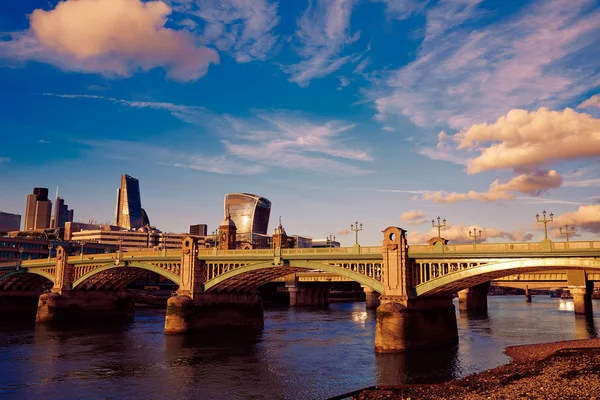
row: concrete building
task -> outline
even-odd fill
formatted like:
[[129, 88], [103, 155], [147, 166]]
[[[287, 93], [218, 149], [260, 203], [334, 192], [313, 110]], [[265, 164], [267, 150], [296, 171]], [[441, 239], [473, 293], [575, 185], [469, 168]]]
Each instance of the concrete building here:
[[313, 246], [313, 239], [310, 237], [303, 236], [299, 235], [291, 235], [294, 239], [295, 244], [295, 248], [312, 248]]
[[142, 228], [145, 224], [144, 219], [146, 219], [149, 226], [149, 221], [148, 217], [144, 218], [144, 212], [142, 210], [139, 184], [139, 180], [128, 175], [124, 174], [121, 178], [121, 185], [117, 192], [116, 212], [115, 221], [115, 225], [119, 226], [126, 229], [137, 229]]
[[0, 232], [7, 232], [16, 231], [20, 230], [21, 220], [21, 215], [2, 212], [0, 212]]
[[340, 243], [337, 241], [326, 238], [327, 239], [313, 239], [312, 242], [312, 247], [315, 248], [339, 247], [340, 247]]
[[225, 195], [224, 202], [224, 212], [225, 218], [230, 217], [235, 223], [237, 230], [236, 236], [238, 242], [247, 242], [255, 244], [257, 240], [262, 240], [261, 235], [266, 235], [267, 233], [271, 207], [271, 202], [265, 198], [254, 194], [244, 193], [232, 193]]
[[195, 225], [190, 225], [189, 227], [189, 231], [190, 235], [203, 236], [207, 236], [207, 225], [205, 224], [197, 224]]
[[[169, 233], [161, 232], [156, 230], [142, 229], [134, 231], [123, 230], [111, 225], [96, 225], [94, 229], [88, 229], [76, 231], [70, 231], [69, 239], [77, 242], [96, 243], [114, 246], [124, 251], [138, 251], [146, 249], [177, 249], [181, 248], [183, 239], [189, 234], [185, 233]], [[204, 236], [196, 236], [188, 235], [197, 239], [201, 247], [209, 247], [212, 242], [211, 238]], [[95, 226], [86, 226], [92, 228]]]
[[56, 197], [54, 208], [54, 214], [51, 221], [51, 228], [64, 228], [67, 222], [72, 222], [74, 217], [74, 210], [68, 208], [68, 206], [64, 202], [64, 198]]
[[48, 188], [34, 188], [33, 194], [29, 194], [27, 197], [24, 230], [45, 229], [50, 227], [50, 223], [52, 208], [52, 202], [48, 198]]

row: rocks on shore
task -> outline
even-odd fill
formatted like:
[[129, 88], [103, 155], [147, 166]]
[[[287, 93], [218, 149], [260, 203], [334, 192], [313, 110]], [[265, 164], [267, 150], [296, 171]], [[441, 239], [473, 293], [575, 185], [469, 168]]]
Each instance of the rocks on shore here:
[[391, 387], [381, 387], [375, 390], [364, 390], [353, 398], [361, 400], [402, 399], [600, 399], [600, 339], [587, 339], [544, 344], [508, 347], [505, 352], [514, 360], [510, 364], [442, 384], [426, 385], [406, 385]]

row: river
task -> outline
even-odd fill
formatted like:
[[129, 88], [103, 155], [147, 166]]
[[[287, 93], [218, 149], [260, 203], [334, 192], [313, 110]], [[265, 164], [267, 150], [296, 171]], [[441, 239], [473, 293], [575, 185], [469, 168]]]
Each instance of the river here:
[[457, 347], [410, 353], [378, 355], [374, 353], [375, 312], [365, 309], [364, 303], [333, 303], [326, 309], [266, 309], [264, 332], [252, 336], [235, 334], [180, 336], [163, 336], [164, 310], [138, 309], [133, 322], [102, 326], [53, 330], [29, 323], [0, 322], [0, 399], [170, 399], [320, 399], [372, 385], [438, 382], [495, 367], [509, 361], [502, 351], [506, 346], [596, 337], [600, 329], [600, 301], [594, 300], [595, 320], [573, 316], [573, 301], [534, 295], [533, 303], [526, 303], [523, 296], [489, 296], [487, 316], [471, 316], [457, 312], [459, 343]]

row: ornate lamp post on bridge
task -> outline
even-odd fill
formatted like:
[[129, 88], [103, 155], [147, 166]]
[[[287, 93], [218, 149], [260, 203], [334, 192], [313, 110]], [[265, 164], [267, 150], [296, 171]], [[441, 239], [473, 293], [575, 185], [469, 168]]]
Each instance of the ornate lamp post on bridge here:
[[473, 229], [473, 231], [469, 230], [469, 237], [472, 237], [474, 241], [474, 245], [478, 244], [477, 243], [477, 238], [479, 237], [480, 239], [482, 234], [481, 230], [477, 231], [476, 229]]
[[49, 251], [48, 256], [48, 260], [49, 262], [52, 256], [53, 243], [49, 242], [48, 247], [48, 251]]
[[336, 239], [336, 237], [331, 235], [331, 234], [325, 239], [327, 239], [330, 250], [333, 246], [333, 243]]
[[217, 248], [218, 244], [218, 239], [219, 231], [220, 230], [216, 229], [212, 232], [213, 240], [213, 247], [216, 248]]
[[21, 266], [22, 260], [22, 258], [24, 250], [21, 243], [21, 245], [19, 245], [19, 251], [18, 249], [19, 254], [19, 258], [17, 264], [17, 270], [19, 270]]
[[84, 256], [84, 247], [85, 243], [86, 242], [82, 241], [77, 242], [79, 243], [81, 249], [80, 252], [80, 259], [83, 260]]
[[432, 227], [437, 228], [438, 233], [437, 237], [438, 239], [438, 243], [442, 242], [441, 241], [441, 229], [442, 227], [446, 227], [446, 219], [442, 219], [444, 220], [441, 222], [440, 221], [441, 219], [438, 215], [437, 220], [437, 226], [432, 218], [431, 224], [432, 222]]
[[570, 227], [570, 229], [568, 224], [565, 225], [565, 230], [563, 233], [563, 229], [561, 226], [559, 229], [559, 233], [566, 236], [566, 241], [568, 244], [569, 240], [569, 236], [574, 234], [575, 232], [574, 227]]
[[351, 224], [351, 231], [354, 231], [356, 235], [355, 243], [355, 247], [357, 247], [359, 246], [358, 241], [358, 232], [362, 230], [363, 229], [363, 225], [361, 222], [359, 226], [358, 220], [357, 222], [356, 220], [355, 224]]
[[547, 219], [546, 216], [546, 212], [544, 209], [542, 213], [543, 215], [543, 219], [540, 219], [539, 214], [536, 214], [536, 218], [537, 222], [545, 224], [544, 225], [544, 232], [545, 236], [544, 239], [546, 240], [548, 239], [547, 232], [547, 223], [550, 222], [554, 221], [553, 217], [553, 213], [549, 213], [550, 219]]

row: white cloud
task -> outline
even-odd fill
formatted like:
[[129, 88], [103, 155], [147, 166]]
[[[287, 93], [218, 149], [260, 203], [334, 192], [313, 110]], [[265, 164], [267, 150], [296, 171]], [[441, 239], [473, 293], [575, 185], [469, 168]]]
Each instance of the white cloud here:
[[[485, 242], [490, 239], [502, 239], [510, 241], [530, 241], [533, 235], [520, 230], [509, 232], [500, 230], [493, 228], [488, 228], [478, 225], [467, 225], [461, 224], [455, 225], [449, 224], [441, 229], [441, 237], [449, 240], [449, 244], [466, 243], [473, 243], [474, 239], [468, 235], [470, 231], [476, 230], [478, 235], [480, 230], [482, 235], [477, 237], [477, 243]], [[432, 238], [438, 236], [437, 228], [431, 228], [427, 233], [409, 232], [406, 238], [410, 244], [422, 244], [426, 243]]]
[[186, 81], [198, 79], [206, 73], [210, 64], [219, 62], [218, 54], [214, 50], [198, 45], [194, 36], [188, 32], [175, 30], [165, 27], [172, 8], [161, 1], [119, 0], [104, 1], [100, 0], [70, 0], [58, 3], [53, 10], [36, 9], [30, 16], [30, 30], [12, 33], [12, 40], [0, 42], [0, 57], [17, 60], [35, 60], [55, 65], [65, 70], [96, 73], [121, 76], [129, 76], [139, 70], [149, 70], [160, 66], [167, 71], [167, 76], [175, 80]]
[[577, 106], [577, 108], [587, 108], [591, 109], [592, 108], [596, 108], [600, 109], [600, 95], [594, 95]]
[[337, 89], [338, 91], [343, 89], [345, 87], [349, 86], [351, 82], [351, 81], [349, 78], [342, 76], [339, 77], [340, 83]]
[[582, 205], [577, 210], [560, 215], [554, 217], [554, 221], [551, 225], [558, 226], [563, 226], [566, 224], [575, 227], [576, 231], [582, 231], [596, 233], [600, 233], [600, 204], [596, 204], [592, 205]]
[[538, 171], [525, 173], [515, 177], [506, 183], [501, 183], [497, 180], [490, 185], [487, 192], [478, 192], [472, 190], [466, 193], [459, 193], [455, 192], [449, 193], [445, 193], [440, 191], [427, 193], [423, 194], [423, 199], [432, 201], [436, 203], [452, 203], [460, 201], [471, 200], [486, 202], [490, 202], [500, 200], [512, 200], [516, 197], [510, 192], [518, 192], [538, 196], [550, 189], [559, 187], [563, 183], [563, 178], [555, 170], [549, 171]]
[[360, 35], [351, 33], [350, 26], [350, 18], [355, 0], [316, 0], [316, 7], [311, 1], [307, 9], [297, 22], [298, 27], [296, 34], [299, 44], [296, 51], [302, 59], [299, 63], [283, 67], [284, 71], [290, 75], [289, 80], [303, 86], [307, 86], [311, 80], [329, 75], [351, 60], [351, 56], [341, 56], [340, 51], [347, 45], [357, 40]]
[[210, 111], [203, 107], [177, 104], [166, 102], [132, 101], [97, 95], [75, 94], [65, 94], [43, 93], [44, 96], [49, 96], [70, 99], [98, 99], [103, 100], [133, 108], [148, 108], [168, 111], [175, 117], [190, 124], [201, 125], [209, 123], [209, 120], [214, 120], [214, 115]]
[[[600, 81], [595, 58], [577, 56], [594, 51], [598, 44], [600, 25], [600, 10], [589, 10], [593, 0], [537, 0], [514, 13], [482, 28], [464, 27], [460, 24], [478, 14], [477, 1], [441, 1], [428, 11], [426, 40], [422, 43], [415, 61], [389, 74], [371, 93], [376, 105], [379, 121], [385, 121], [389, 115], [403, 115], [419, 126], [448, 126], [458, 129], [473, 124], [494, 119], [513, 108], [535, 107], [542, 102], [549, 107], [560, 106], [570, 99], [590, 90], [590, 86]], [[446, 12], [449, 7], [463, 7], [450, 13]]]
[[176, 10], [201, 19], [205, 22], [202, 31], [204, 40], [216, 46], [219, 50], [231, 53], [237, 62], [242, 63], [258, 60], [265, 60], [270, 56], [278, 38], [274, 30], [280, 22], [277, 12], [278, 3], [274, 1], [264, 0], [194, 0], [180, 3]]
[[323, 123], [316, 123], [302, 116], [285, 112], [258, 113], [259, 120], [240, 120], [228, 117], [229, 127], [225, 127], [225, 132], [237, 134], [233, 139], [224, 139], [223, 143], [229, 153], [237, 157], [273, 167], [281, 167], [291, 169], [309, 170], [325, 174], [335, 174], [339, 173], [360, 174], [369, 172], [339, 159], [358, 161], [372, 161], [371, 157], [366, 151], [347, 148], [339, 137], [345, 132], [354, 128], [354, 125], [336, 121], [330, 121]]
[[466, 165], [467, 161], [466, 156], [457, 153], [451, 146], [450, 143], [451, 136], [447, 135], [443, 130], [438, 135], [438, 142], [436, 148], [424, 146], [417, 149], [417, 153], [428, 157], [433, 160], [447, 161], [459, 165]]
[[381, 2], [386, 4], [386, 11], [388, 15], [395, 19], [402, 20], [406, 19], [413, 14], [423, 12], [425, 8], [429, 2], [429, 0], [372, 0], [376, 2]]
[[403, 213], [400, 218], [402, 222], [403, 221], [408, 223], [411, 225], [418, 225], [423, 224], [428, 222], [425, 218], [425, 213], [422, 211], [413, 209]]
[[464, 22], [473, 18], [477, 15], [476, 8], [483, 0], [440, 0], [435, 7], [432, 7], [427, 13], [427, 19], [425, 39], [427, 41], [432, 39], [460, 25]]
[[473, 174], [491, 170], [507, 168], [537, 168], [543, 165], [561, 161], [600, 156], [600, 120], [584, 113], [578, 113], [568, 108], [563, 111], [552, 111], [542, 107], [538, 111], [512, 110], [492, 124], [477, 124], [460, 132], [454, 137], [458, 144], [458, 149], [476, 150], [480, 155], [468, 161], [468, 173]]
[[[71, 99], [101, 99], [132, 108], [148, 108], [168, 111], [175, 117], [189, 123], [204, 127], [221, 136], [228, 157], [246, 162], [250, 161], [261, 166], [251, 170], [254, 174], [272, 168], [281, 168], [313, 171], [323, 174], [364, 174], [372, 172], [348, 163], [348, 161], [368, 162], [373, 160], [367, 151], [347, 148], [343, 134], [356, 126], [342, 121], [315, 122], [306, 116], [286, 111], [258, 112], [256, 117], [245, 119], [236, 118], [229, 115], [219, 115], [202, 107], [181, 105], [165, 102], [132, 101], [93, 95], [59, 94], [45, 93], [43, 95]], [[213, 168], [210, 164], [225, 165], [221, 158], [208, 158], [203, 155], [195, 158], [189, 158], [184, 162], [179, 162], [177, 166], [184, 166], [188, 168], [206, 170]]]

